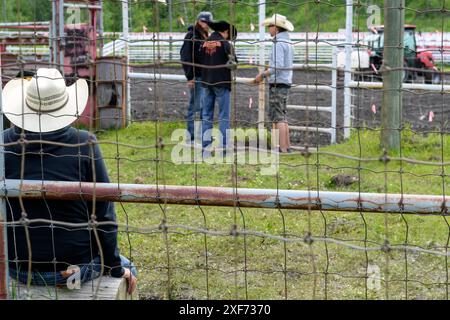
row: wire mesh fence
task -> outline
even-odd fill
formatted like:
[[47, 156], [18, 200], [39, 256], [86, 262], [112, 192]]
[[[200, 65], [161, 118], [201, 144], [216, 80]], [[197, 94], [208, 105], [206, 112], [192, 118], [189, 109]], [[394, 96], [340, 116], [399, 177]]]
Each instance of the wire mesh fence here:
[[[136, 267], [140, 299], [448, 299], [450, 225], [448, 220], [449, 96], [446, 35], [449, 11], [445, 0], [422, 3], [407, 1], [88, 1], [21, 1], [8, 2], [3, 27], [15, 33], [0, 33], [2, 92], [2, 113], [5, 119], [1, 158], [3, 213], [0, 217], [0, 298], [23, 298], [20, 291], [39, 285], [46, 287], [46, 298], [59, 299], [62, 287], [80, 280], [89, 293], [81, 298], [101, 298], [101, 283], [122, 275], [116, 249]], [[280, 152], [276, 133], [266, 115], [273, 104], [268, 83], [258, 84], [253, 80], [269, 65], [267, 54], [279, 41], [268, 36], [268, 30], [258, 25], [275, 13], [283, 14], [294, 23], [295, 32], [305, 32], [306, 38], [287, 43], [304, 48], [293, 55], [302, 66], [275, 67], [275, 71], [294, 71], [287, 112], [292, 153]], [[199, 114], [187, 119], [188, 105], [206, 94], [188, 87], [183, 65], [218, 74], [229, 73], [229, 125], [233, 146], [223, 157], [220, 132], [214, 132], [213, 154], [204, 155], [203, 135], [191, 144], [186, 137], [187, 120], [191, 120], [195, 133], [202, 121]], [[374, 43], [383, 44], [383, 30], [375, 28], [371, 20], [382, 23], [383, 11], [393, 10], [406, 13], [405, 25], [416, 21], [441, 36], [431, 58], [409, 48], [401, 41], [396, 48], [404, 52], [405, 65], [398, 69], [386, 69]], [[199, 12], [212, 11], [215, 21], [224, 20], [237, 27], [238, 38], [219, 41], [219, 48], [230, 42], [226, 63], [211, 65], [182, 60], [166, 47], [180, 48], [187, 41], [173, 34], [196, 24]], [[399, 125], [389, 129], [399, 136], [400, 146], [396, 150], [383, 149], [382, 133], [387, 130], [381, 113], [391, 107], [383, 102], [384, 93], [394, 91], [400, 95]], [[346, 38], [339, 43], [321, 38], [325, 22], [332, 21], [326, 28], [347, 29]], [[402, 72], [403, 84], [398, 87], [383, 87], [382, 80], [390, 72]], [[130, 45], [138, 41], [144, 48], [145, 63], [130, 59]], [[324, 45], [334, 48], [334, 63], [325, 65], [320, 57]], [[47, 6], [51, 15], [47, 24], [38, 13], [40, 6]], [[250, 41], [238, 35], [259, 29], [259, 37]], [[48, 74], [38, 68], [57, 68], [61, 74]], [[238, 52], [246, 46], [256, 47], [251, 55]], [[43, 58], [41, 48], [48, 43], [49, 53]], [[97, 276], [104, 281], [89, 283], [89, 279]], [[132, 32], [146, 32], [145, 40]], [[335, 143], [330, 145], [330, 133], [335, 135]], [[240, 62], [239, 55], [253, 57]], [[74, 275], [69, 267], [80, 266]], [[199, 47], [212, 40], [202, 39]]]

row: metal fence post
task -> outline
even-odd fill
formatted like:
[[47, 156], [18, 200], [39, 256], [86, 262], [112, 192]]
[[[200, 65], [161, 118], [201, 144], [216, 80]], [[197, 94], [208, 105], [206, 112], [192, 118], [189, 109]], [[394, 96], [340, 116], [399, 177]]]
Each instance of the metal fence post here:
[[350, 138], [351, 116], [351, 90], [349, 86], [351, 79], [351, 62], [352, 48], [353, 36], [352, 32], [353, 24], [353, 0], [346, 0], [346, 40], [345, 49], [346, 57], [345, 61], [344, 92], [344, 138], [346, 139]]
[[[9, 285], [8, 266], [7, 241], [6, 224], [2, 224], [7, 222], [5, 200], [3, 196], [0, 200], [0, 268], [0, 300], [8, 298]], [[0, 117], [1, 115], [0, 124], [0, 180], [4, 186], [5, 184], [5, 177], [4, 154], [4, 150], [3, 143], [4, 145], [3, 134], [3, 121], [2, 92], [2, 80], [1, 59], [0, 55]]]
[[122, 37], [122, 41], [124, 41], [124, 54], [126, 58], [126, 67], [127, 71], [126, 84], [126, 99], [127, 103], [126, 108], [126, 125], [128, 126], [131, 122], [131, 105], [129, 76], [130, 72], [130, 68], [129, 45], [129, 25], [128, 0], [124, 0], [122, 3], [122, 26], [123, 30]]
[[169, 9], [169, 60], [172, 60], [173, 58], [172, 56], [173, 46], [173, 5], [172, 0], [167, 0]]
[[[265, 0], [259, 0], [259, 41], [260, 39], [259, 46], [259, 62], [258, 60], [259, 68], [259, 73], [263, 72], [265, 68], [265, 27], [262, 25], [266, 17], [266, 5]], [[258, 130], [264, 130], [265, 124], [265, 82], [262, 82], [259, 86], [259, 92], [258, 115]]]
[[332, 107], [331, 114], [331, 142], [332, 144], [336, 143], [337, 139], [337, 125], [336, 127], [337, 122], [336, 117], [337, 119], [337, 110], [336, 112], [337, 104], [337, 48], [333, 46], [332, 61], [332, 95], [331, 100], [332, 98], [331, 109]]
[[64, 0], [59, 0], [58, 15], [58, 41], [59, 39], [58, 45], [59, 59], [59, 66], [58, 66], [63, 76], [65, 74], [64, 55], [64, 49], [66, 45], [66, 40], [64, 28], [65, 21], [64, 16]]
[[403, 72], [404, 48], [403, 42], [404, 32], [404, 0], [386, 0], [384, 9], [385, 15], [384, 50], [383, 67], [382, 66], [383, 76], [383, 104], [381, 116], [382, 120], [382, 127], [381, 136], [382, 146], [387, 150], [400, 150], [400, 145], [401, 125]]

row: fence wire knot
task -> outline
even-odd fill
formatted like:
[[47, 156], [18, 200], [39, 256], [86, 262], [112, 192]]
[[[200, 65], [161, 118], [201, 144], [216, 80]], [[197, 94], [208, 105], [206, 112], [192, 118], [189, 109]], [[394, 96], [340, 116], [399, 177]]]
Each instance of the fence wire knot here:
[[230, 235], [236, 237], [240, 234], [239, 233], [237, 229], [237, 225], [235, 223], [232, 227], [232, 229], [230, 231]]
[[237, 70], [237, 64], [235, 60], [233, 55], [229, 55], [229, 59], [226, 64], [226, 68], [230, 69], [231, 70]]
[[98, 220], [97, 222], [96, 217], [93, 217], [89, 220], [88, 225], [90, 229], [94, 229], [98, 227]]
[[382, 244], [381, 249], [384, 253], [388, 253], [392, 251], [392, 247], [390, 246], [390, 242], [387, 240], [385, 240], [383, 246]]
[[312, 245], [314, 241], [312, 237], [312, 236], [311, 232], [308, 232], [304, 238], [304, 242], [309, 245]]
[[26, 227], [30, 225], [30, 220], [26, 217], [26, 213], [24, 211], [22, 214], [22, 218], [20, 219], [20, 223], [24, 226]]
[[160, 137], [162, 136], [158, 137], [158, 142], [155, 146], [155, 148], [162, 150], [164, 149], [165, 145], [162, 137]]
[[384, 155], [380, 156], [379, 161], [385, 164], [389, 163], [391, 159], [390, 158], [388, 155], [388, 153], [386, 149], [383, 149], [383, 154]]
[[301, 151], [301, 155], [306, 158], [309, 158], [312, 154], [309, 150], [309, 146], [306, 142], [304, 149], [304, 150]]
[[398, 205], [401, 211], [403, 212], [404, 210], [404, 202], [403, 195], [398, 203]]
[[165, 234], [168, 230], [168, 228], [166, 219], [163, 219], [160, 224], [159, 223], [158, 229], [163, 231]]
[[24, 146], [28, 144], [28, 140], [25, 139], [25, 134], [21, 134], [20, 137], [17, 142], [19, 145]]
[[448, 208], [446, 204], [446, 201], [444, 200], [441, 206], [441, 214], [447, 216], [448, 214]]

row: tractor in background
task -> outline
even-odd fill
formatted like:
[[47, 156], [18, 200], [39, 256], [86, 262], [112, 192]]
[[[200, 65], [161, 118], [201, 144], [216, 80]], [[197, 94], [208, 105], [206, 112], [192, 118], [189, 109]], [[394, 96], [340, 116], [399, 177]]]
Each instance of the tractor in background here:
[[[417, 79], [417, 76], [423, 76], [426, 84], [439, 83], [441, 82], [439, 70], [434, 61], [432, 51], [418, 51], [417, 48], [415, 33], [416, 27], [415, 25], [405, 25], [404, 36], [404, 61], [403, 82], [411, 82]], [[379, 71], [383, 63], [384, 39], [384, 25], [370, 28], [371, 34], [366, 39], [368, 49], [369, 63], [374, 73], [380, 75]]]

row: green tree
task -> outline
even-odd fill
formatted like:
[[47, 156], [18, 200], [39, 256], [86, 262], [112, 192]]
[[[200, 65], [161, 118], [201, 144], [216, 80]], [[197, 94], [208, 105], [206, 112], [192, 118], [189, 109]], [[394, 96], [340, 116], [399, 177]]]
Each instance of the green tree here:
[[[287, 16], [294, 24], [297, 31], [323, 32], [322, 31], [334, 32], [345, 27], [345, 0], [325, 0], [317, 1], [295, 0], [283, 1], [267, 0], [267, 17], [276, 12]], [[205, 10], [212, 11], [216, 19], [231, 20], [230, 12], [235, 8], [235, 22], [240, 32], [249, 32], [251, 23], [257, 27], [258, 17], [258, 0], [209, 0], [203, 1], [173, 0], [173, 31], [178, 32], [185, 32], [188, 25], [194, 22], [198, 12]], [[439, 30], [450, 31], [449, 18], [450, 1], [440, 0], [406, 0], [405, 17], [406, 24], [416, 24], [420, 31], [434, 31]], [[155, 30], [155, 22], [159, 22], [161, 31], [169, 31], [168, 6], [158, 2], [159, 12], [158, 18], [153, 16], [155, 0], [129, 0], [131, 31], [140, 32], [145, 25], [149, 31]], [[5, 2], [7, 22], [30, 21], [47, 21], [51, 19], [52, 0], [0, 0], [2, 14]], [[106, 31], [113, 31], [120, 32], [122, 28], [122, 0], [103, 0], [104, 27]], [[362, 32], [367, 30], [368, 6], [377, 5], [382, 9], [384, 0], [354, 0], [354, 26]], [[0, 21], [5, 22], [1, 13]], [[184, 21], [185, 25], [182, 24], [180, 18]]]

